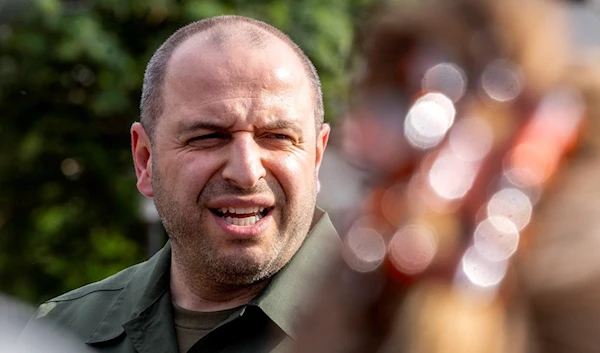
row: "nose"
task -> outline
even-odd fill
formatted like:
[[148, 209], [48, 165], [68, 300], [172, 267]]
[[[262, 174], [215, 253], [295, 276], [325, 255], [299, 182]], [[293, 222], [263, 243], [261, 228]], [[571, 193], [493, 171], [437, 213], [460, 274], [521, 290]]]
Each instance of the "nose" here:
[[256, 142], [251, 134], [240, 133], [240, 136], [234, 136], [230, 146], [230, 152], [225, 166], [222, 171], [222, 177], [238, 187], [244, 189], [248, 189], [256, 186], [260, 179], [266, 177], [266, 171], [263, 165], [260, 146]]

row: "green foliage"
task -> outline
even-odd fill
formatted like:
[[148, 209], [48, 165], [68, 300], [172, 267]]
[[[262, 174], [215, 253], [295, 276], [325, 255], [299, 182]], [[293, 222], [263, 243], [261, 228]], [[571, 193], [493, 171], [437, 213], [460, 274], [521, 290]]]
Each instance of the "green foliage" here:
[[83, 284], [98, 280], [144, 259], [146, 252], [145, 227], [138, 214], [139, 202], [129, 148], [129, 125], [138, 118], [138, 105], [144, 68], [153, 51], [176, 29], [192, 21], [219, 14], [241, 14], [264, 20], [287, 32], [313, 59], [322, 78], [326, 101], [326, 120], [333, 120], [337, 115], [346, 91], [344, 68], [351, 47], [353, 18], [368, 0], [291, 0], [269, 1], [243, 0], [46, 0], [16, 1], [4, 2], [0, 19], [0, 290], [29, 302], [36, 303]]

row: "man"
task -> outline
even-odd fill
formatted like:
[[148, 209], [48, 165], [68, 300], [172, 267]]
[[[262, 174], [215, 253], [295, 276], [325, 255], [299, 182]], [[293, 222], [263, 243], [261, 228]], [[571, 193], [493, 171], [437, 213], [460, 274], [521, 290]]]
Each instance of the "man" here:
[[146, 262], [127, 269], [103, 281], [86, 286], [51, 300], [40, 307], [36, 316], [56, 322], [74, 331], [87, 346], [102, 352], [259, 352], [284, 350], [294, 336], [293, 324], [300, 308], [298, 293], [309, 286], [339, 241], [327, 216], [314, 207], [319, 185], [317, 175], [329, 135], [329, 126], [323, 123], [323, 108], [319, 79], [311, 62], [287, 36], [265, 23], [238, 16], [221, 16], [193, 23], [179, 30], [158, 49], [147, 66], [141, 102], [141, 122], [131, 126], [132, 149], [139, 192], [154, 199], [170, 240], [159, 253]]

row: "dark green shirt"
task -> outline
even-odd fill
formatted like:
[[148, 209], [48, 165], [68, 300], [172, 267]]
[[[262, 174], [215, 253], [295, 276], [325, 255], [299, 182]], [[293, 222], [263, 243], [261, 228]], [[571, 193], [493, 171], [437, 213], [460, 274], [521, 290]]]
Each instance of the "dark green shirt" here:
[[[169, 288], [169, 277], [171, 250], [168, 241], [164, 248], [146, 262], [128, 268], [111, 277], [64, 294], [41, 305], [36, 314], [36, 322], [44, 321], [51, 322], [56, 328], [63, 327], [75, 333], [80, 340], [81, 348], [88, 347], [98, 352], [178, 352], [173, 319], [172, 306]], [[295, 337], [294, 325], [303, 308], [302, 299], [303, 295], [321, 276], [329, 262], [338, 259], [340, 240], [327, 215], [317, 209], [314, 225], [306, 240], [292, 259], [272, 280], [266, 289], [247, 305], [241, 307], [191, 347], [190, 352], [282, 352], [287, 350]], [[27, 340], [28, 331], [26, 327], [21, 339]]]
[[207, 334], [237, 311], [239, 308], [234, 308], [220, 311], [208, 312], [195, 311], [184, 309], [173, 302], [173, 318], [179, 353], [186, 353], [201, 338]]

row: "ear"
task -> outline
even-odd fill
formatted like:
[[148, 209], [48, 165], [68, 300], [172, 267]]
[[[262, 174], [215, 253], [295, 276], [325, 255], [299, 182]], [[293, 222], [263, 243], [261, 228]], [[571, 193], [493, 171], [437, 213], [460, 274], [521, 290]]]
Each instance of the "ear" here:
[[[316, 154], [315, 162], [316, 164], [316, 172], [318, 177], [320, 167], [328, 141], [330, 133], [330, 125], [326, 123], [323, 123], [320, 130], [317, 135]], [[317, 192], [321, 191], [320, 190], [320, 181], [317, 177]]]
[[132, 151], [133, 158], [137, 179], [137, 187], [141, 194], [148, 197], [153, 197], [152, 184], [152, 153], [150, 139], [144, 128], [138, 121], [132, 124], [130, 131], [131, 135]]

